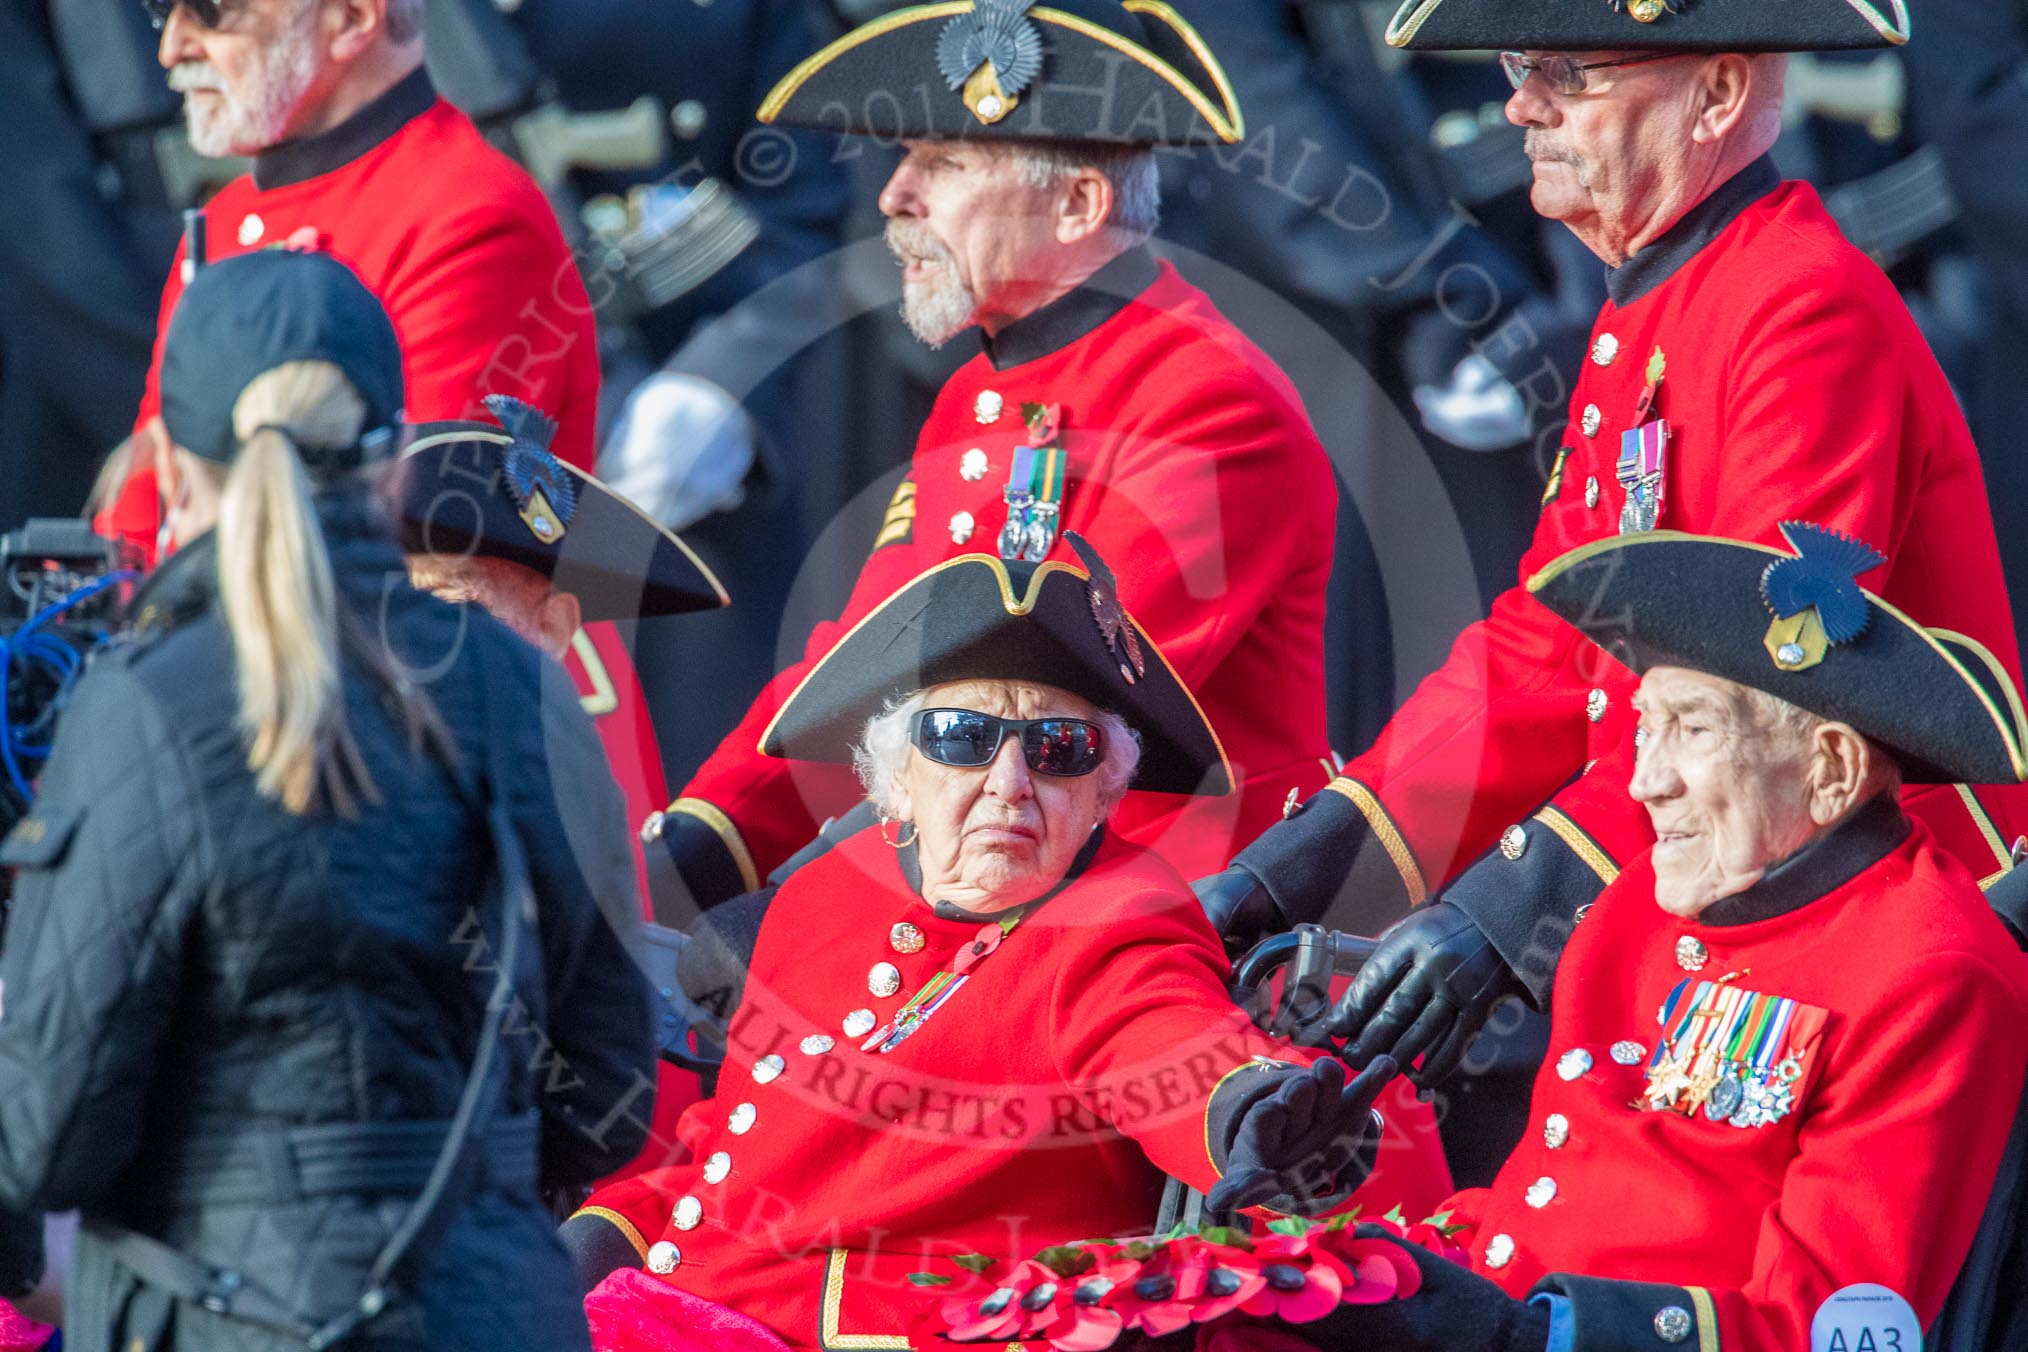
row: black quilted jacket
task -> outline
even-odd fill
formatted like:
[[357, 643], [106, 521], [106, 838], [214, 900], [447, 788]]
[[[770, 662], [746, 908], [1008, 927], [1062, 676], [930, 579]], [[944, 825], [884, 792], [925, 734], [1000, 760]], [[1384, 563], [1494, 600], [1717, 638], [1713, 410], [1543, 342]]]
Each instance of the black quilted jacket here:
[[[293, 818], [255, 792], [238, 727], [230, 637], [211, 605], [207, 550], [180, 554], [152, 593], [183, 598], [150, 618], [158, 633], [95, 657], [66, 710], [33, 817], [9, 839], [0, 859], [21, 866], [0, 979], [0, 1206], [108, 1217], [259, 1282], [314, 1323], [336, 1314], [362, 1291], [362, 1274], [407, 1208], [406, 1196], [325, 1196], [278, 1205], [187, 1205], [166, 1198], [159, 1163], [187, 1139], [265, 1127], [451, 1117], [466, 1074], [488, 977], [465, 967], [492, 857], [482, 820], [454, 791], [440, 760], [413, 752], [379, 685], [359, 669], [345, 672], [346, 713], [382, 799], [349, 822], [325, 813]], [[524, 1032], [507, 1108], [542, 1112], [541, 1183], [587, 1183], [639, 1149], [645, 1111], [611, 1114], [653, 1070], [643, 985], [621, 939], [639, 904], [623, 808], [596, 736], [562, 670], [477, 609], [456, 608], [410, 590], [399, 552], [353, 509], [326, 518], [341, 586], [354, 613], [430, 695], [468, 765], [484, 761], [481, 697], [510, 702], [513, 815], [529, 851], [540, 908], [540, 978], [526, 984], [524, 1027], [546, 1027], [546, 1049]], [[587, 1340], [572, 1275], [532, 1186], [494, 1183], [466, 1202], [415, 1297], [397, 1303], [355, 1347], [582, 1348]], [[67, 1344], [74, 1349], [283, 1348], [288, 1340], [173, 1300], [140, 1282], [85, 1235], [68, 1285]]]

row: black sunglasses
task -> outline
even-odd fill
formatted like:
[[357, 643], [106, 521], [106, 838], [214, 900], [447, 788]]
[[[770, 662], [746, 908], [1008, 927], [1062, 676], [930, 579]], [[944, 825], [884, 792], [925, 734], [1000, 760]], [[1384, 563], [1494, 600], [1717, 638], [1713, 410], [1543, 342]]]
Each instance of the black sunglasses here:
[[153, 27], [158, 30], [164, 28], [171, 14], [179, 3], [188, 11], [192, 19], [202, 28], [214, 30], [220, 26], [225, 12], [225, 0], [142, 0], [143, 7]]
[[940, 708], [921, 711], [912, 723], [909, 742], [927, 758], [938, 763], [959, 768], [980, 768], [991, 764], [1009, 732], [1018, 735], [1026, 763], [1034, 772], [1072, 778], [1096, 771], [1104, 754], [1101, 727], [1085, 720], [1058, 717], [1027, 720], [1004, 719], [975, 710]]

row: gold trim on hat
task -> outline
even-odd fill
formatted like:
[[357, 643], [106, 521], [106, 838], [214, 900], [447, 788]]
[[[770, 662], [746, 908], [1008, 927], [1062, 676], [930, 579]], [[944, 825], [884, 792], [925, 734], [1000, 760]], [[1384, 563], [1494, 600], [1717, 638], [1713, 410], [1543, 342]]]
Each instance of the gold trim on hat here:
[[[1893, 14], [1885, 14], [1870, 0], [1845, 0], [1849, 7], [1890, 45], [1899, 46], [1909, 41], [1911, 26], [1905, 0], [1887, 0]], [[1399, 48], [1407, 45], [1438, 7], [1443, 0], [1406, 0], [1390, 21], [1383, 39], [1390, 46]], [[1648, 45], [1640, 41], [1641, 29], [1629, 32], [1630, 48]], [[1653, 14], [1646, 21], [1634, 14], [1637, 21], [1647, 23], [1661, 16]]]
[[[1072, 14], [1043, 5], [1028, 10], [1028, 18], [1072, 31], [1126, 55], [1174, 88], [1211, 126], [1225, 144], [1234, 144], [1243, 137], [1243, 123], [1229, 83], [1198, 35], [1188, 25], [1159, 12], [1165, 5], [1148, 10], [1175, 28], [1199, 59], [1204, 61], [1232, 115], [1215, 107], [1205, 93], [1167, 62], [1136, 42]], [[951, 18], [974, 10], [973, 0], [941, 0], [936, 3], [903, 8], [851, 30], [795, 66], [766, 96], [755, 116], [760, 123], [771, 124], [794, 95], [823, 67], [867, 42], [913, 24]], [[1137, 0], [1142, 4], [1153, 4], [1155, 0]]]
[[[1006, 613], [1018, 617], [1029, 614], [1038, 600], [1046, 576], [1061, 572], [1089, 584], [1091, 576], [1082, 569], [1064, 562], [1048, 561], [1034, 568], [1023, 596], [1017, 598], [1004, 561], [996, 555], [969, 553], [943, 561], [908, 580], [876, 608], [860, 619], [821, 657], [778, 708], [756, 742], [756, 751], [771, 758], [790, 759], [767, 749], [778, 725], [807, 687], [857, 633], [925, 579], [957, 566], [983, 564], [993, 568]], [[1160, 646], [1128, 611], [1127, 618], [1138, 633], [1145, 651], [1151, 653], [1187, 700], [1210, 738], [1227, 786], [1225, 793], [1236, 793], [1240, 787], [1215, 726], [1205, 713], [1193, 692], [1163, 653]]]
[[[591, 485], [632, 513], [679, 550], [698, 571], [714, 592], [722, 609], [731, 602], [727, 591], [711, 569], [679, 536], [650, 517], [628, 498], [609, 487], [602, 481], [557, 456], [556, 461], [566, 472]], [[408, 459], [425, 450], [448, 443], [464, 441], [477, 441], [499, 446], [511, 445], [513, 437], [500, 429], [479, 425], [466, 429], [448, 430], [431, 434], [418, 439], [402, 451], [402, 459]]]
[[[1953, 630], [1927, 628], [1874, 592], [1861, 588], [1869, 603], [1913, 632], [1949, 666], [1988, 713], [2006, 748], [2017, 782], [2028, 778], [2028, 716], [2013, 678], [1985, 645]], [[1775, 559], [1796, 558], [1796, 552], [1734, 538], [1668, 530], [1658, 530], [1631, 536], [1608, 536], [1571, 550], [1551, 561], [1525, 581], [1525, 588], [1532, 596], [1576, 565], [1613, 550], [1672, 543], [1710, 543], [1759, 552]], [[1943, 643], [1960, 644], [1987, 667], [2006, 695], [2007, 708], [2004, 714], [1985, 687]]]

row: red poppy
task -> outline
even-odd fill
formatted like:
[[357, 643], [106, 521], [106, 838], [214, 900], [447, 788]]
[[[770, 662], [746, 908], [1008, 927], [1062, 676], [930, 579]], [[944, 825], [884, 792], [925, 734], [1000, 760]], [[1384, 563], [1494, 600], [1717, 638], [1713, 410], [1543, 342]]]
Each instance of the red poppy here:
[[1264, 1280], [1262, 1286], [1242, 1307], [1247, 1314], [1277, 1318], [1292, 1323], [1306, 1323], [1319, 1319], [1337, 1307], [1346, 1290], [1357, 1284], [1351, 1269], [1315, 1241], [1325, 1232], [1314, 1230], [1301, 1236], [1271, 1232], [1259, 1240], [1253, 1252]]
[[942, 1303], [942, 1317], [949, 1330], [947, 1337], [953, 1342], [1008, 1341], [1031, 1338], [1062, 1315], [1060, 1305], [1069, 1301], [1063, 1279], [1043, 1265], [1028, 1259], [982, 1295], [971, 1294], [950, 1297]]
[[1206, 1324], [1234, 1313], [1260, 1293], [1267, 1282], [1261, 1271], [1261, 1262], [1253, 1253], [1230, 1246], [1215, 1246], [1211, 1252], [1212, 1265], [1206, 1275], [1204, 1293], [1192, 1311], [1193, 1323]]
[[1168, 1242], [1141, 1264], [1134, 1280], [1115, 1286], [1108, 1298], [1109, 1305], [1121, 1315], [1125, 1328], [1138, 1330], [1157, 1338], [1180, 1331], [1190, 1325], [1194, 1304], [1203, 1296], [1213, 1260], [1202, 1240], [1186, 1236]]

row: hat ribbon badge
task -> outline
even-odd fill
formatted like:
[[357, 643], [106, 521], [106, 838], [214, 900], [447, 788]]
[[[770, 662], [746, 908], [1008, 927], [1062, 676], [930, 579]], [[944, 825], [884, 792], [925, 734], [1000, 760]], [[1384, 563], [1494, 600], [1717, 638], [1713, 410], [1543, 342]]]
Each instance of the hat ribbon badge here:
[[939, 36], [936, 57], [939, 69], [951, 90], [960, 92], [966, 106], [982, 124], [992, 125], [1010, 114], [1042, 68], [1042, 33], [1026, 14], [1036, 0], [978, 0], [971, 11], [951, 18]]
[[1761, 597], [1774, 617], [1764, 637], [1764, 646], [1777, 667], [1790, 672], [1805, 670], [1821, 662], [1830, 648], [1854, 640], [1864, 633], [1871, 620], [1871, 605], [1856, 577], [1886, 562], [1885, 556], [1864, 543], [1824, 527], [1798, 522], [1781, 522], [1780, 530], [1798, 556], [1774, 561], [1762, 572]]
[[558, 458], [548, 448], [558, 427], [555, 420], [523, 401], [505, 395], [488, 395], [482, 400], [512, 438], [504, 458], [503, 473], [507, 487], [516, 504], [520, 516], [536, 539], [545, 545], [553, 545], [563, 538], [574, 514], [577, 500], [576, 486]]

